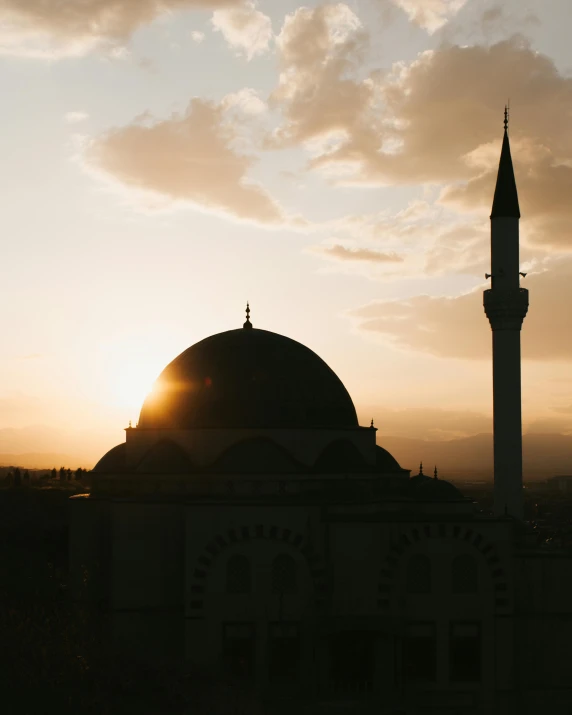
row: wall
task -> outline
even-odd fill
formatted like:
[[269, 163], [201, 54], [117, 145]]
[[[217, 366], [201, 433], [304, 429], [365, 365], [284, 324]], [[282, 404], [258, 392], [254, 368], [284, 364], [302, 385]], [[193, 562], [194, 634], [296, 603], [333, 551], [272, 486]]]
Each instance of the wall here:
[[[355, 508], [345, 522], [339, 508], [246, 504], [157, 504], [74, 498], [71, 503], [71, 538], [70, 551], [73, 598], [106, 602], [112, 608], [115, 633], [143, 656], [181, 657], [220, 666], [223, 622], [245, 620], [255, 622], [261, 635], [256, 680], [264, 685], [267, 623], [279, 618], [277, 596], [269, 591], [271, 563], [277, 553], [290, 553], [299, 565], [300, 593], [284, 597], [282, 618], [301, 621], [304, 636], [303, 671], [306, 686], [327, 685], [328, 633], [347, 626], [348, 621], [376, 632], [376, 664], [378, 695], [398, 701], [400, 694], [399, 671], [400, 644], [406, 621], [431, 620], [437, 624], [439, 648], [436, 684], [424, 688], [406, 685], [413, 698], [410, 708], [429, 707], [446, 712], [445, 697], [477, 697], [479, 706], [456, 704], [457, 713], [533, 713], [550, 706], [550, 712], [569, 715], [572, 708], [569, 685], [572, 668], [572, 559], [569, 555], [519, 551], [513, 554], [511, 520], [419, 521], [375, 521], [375, 510], [364, 506], [364, 522]], [[448, 633], [451, 620], [480, 620], [483, 638], [483, 675], [481, 683], [453, 685], [448, 681]], [[225, 563], [232, 552], [248, 554], [254, 566], [255, 599], [225, 595]], [[450, 567], [453, 556], [469, 552], [479, 560], [479, 595], [451, 594]], [[417, 552], [431, 556], [434, 587], [431, 594], [409, 594], [404, 587], [407, 560]], [[91, 576], [84, 585], [84, 566]], [[234, 528], [235, 541], [228, 535]]]
[[528, 551], [517, 554], [515, 561], [516, 595], [516, 621], [515, 625], [518, 657], [519, 689], [522, 694], [522, 712], [531, 713], [546, 709], [549, 704], [550, 713], [569, 715], [572, 709], [572, 554], [563, 552], [558, 553]]

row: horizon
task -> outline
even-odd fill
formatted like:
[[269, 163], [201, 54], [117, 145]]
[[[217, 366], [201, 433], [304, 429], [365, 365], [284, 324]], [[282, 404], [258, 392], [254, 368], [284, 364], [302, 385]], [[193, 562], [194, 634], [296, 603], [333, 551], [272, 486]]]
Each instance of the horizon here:
[[[572, 317], [567, 309], [572, 273], [568, 188], [572, 183], [572, 151], [567, 122], [572, 106], [572, 65], [566, 37], [567, 2], [505, 2], [501, 10], [493, 1], [366, 0], [332, 4], [258, 1], [173, 0], [156, 9], [105, 14], [113, 2], [86, 3], [72, 14], [61, 4], [44, 14], [36, 0], [0, 0], [1, 50], [0, 82], [13, 101], [5, 105], [1, 177], [4, 205], [3, 284], [6, 298], [0, 324], [5, 346], [0, 356], [0, 455], [65, 454], [92, 464], [118, 442], [163, 368], [190, 345], [217, 332], [241, 326], [248, 299], [254, 325], [301, 341], [325, 360], [347, 387], [363, 425], [374, 418], [381, 446], [386, 439], [411, 439], [438, 446], [492, 433], [491, 330], [482, 305], [485, 271], [490, 269], [489, 218], [502, 138], [503, 107], [510, 96], [510, 137], [521, 211], [521, 267], [531, 306], [522, 331], [523, 435], [572, 435]], [[535, 454], [525, 454], [525, 475], [535, 468]]]
[[[440, 440], [418, 439], [406, 436], [378, 435], [377, 443], [388, 450], [397, 460], [402, 467], [410, 471], [412, 475], [416, 474], [421, 461], [425, 466], [425, 471], [432, 471], [434, 466], [438, 467], [440, 477], [448, 481], [461, 482], [479, 477], [493, 484], [493, 433], [481, 433], [466, 437]], [[525, 433], [523, 437], [524, 477], [526, 483], [541, 482], [548, 478], [572, 473], [570, 454], [572, 450], [572, 436], [553, 433]], [[2, 430], [0, 430], [0, 469], [19, 467], [23, 469], [40, 470], [58, 469], [62, 466], [74, 470], [78, 468], [91, 469], [104, 453], [107, 445], [103, 445], [101, 451], [97, 445], [89, 456], [84, 458], [72, 449], [66, 451], [5, 453], [2, 449]], [[490, 449], [483, 452], [483, 440]], [[459, 453], [458, 447], [466, 448]], [[53, 439], [53, 432], [48, 436]]]

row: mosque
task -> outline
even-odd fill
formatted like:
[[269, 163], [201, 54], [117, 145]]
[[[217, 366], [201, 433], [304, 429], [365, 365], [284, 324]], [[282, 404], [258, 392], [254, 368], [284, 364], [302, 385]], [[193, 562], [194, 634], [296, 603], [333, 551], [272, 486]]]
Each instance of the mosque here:
[[291, 339], [253, 326], [248, 310], [244, 326], [209, 337], [187, 349], [165, 368], [142, 408], [137, 426], [126, 429], [126, 441], [106, 453], [93, 470], [91, 494], [72, 497], [70, 555], [73, 599], [101, 608], [115, 643], [140, 659], [196, 663], [291, 704], [302, 713], [347, 713], [485, 715], [572, 714], [572, 553], [539, 548], [523, 520], [520, 382], [520, 329], [528, 307], [528, 292], [520, 287], [518, 247], [519, 208], [505, 116], [505, 130], [491, 220], [491, 287], [483, 296], [493, 335], [495, 514], [487, 516], [437, 473], [412, 475], [379, 445], [375, 426], [360, 426], [350, 395], [334, 372], [313, 351]]

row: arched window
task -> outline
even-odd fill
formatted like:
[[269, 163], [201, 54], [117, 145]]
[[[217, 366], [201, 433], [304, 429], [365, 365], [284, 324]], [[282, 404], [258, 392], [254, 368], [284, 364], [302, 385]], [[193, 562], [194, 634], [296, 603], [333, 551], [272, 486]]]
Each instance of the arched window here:
[[452, 562], [452, 590], [454, 594], [475, 593], [478, 591], [478, 564], [474, 556], [467, 554], [463, 554], [455, 557]]
[[251, 592], [251, 565], [249, 560], [246, 556], [239, 554], [233, 554], [228, 558], [226, 568], [226, 589], [227, 593], [236, 594], [247, 594]]
[[415, 593], [419, 594], [431, 592], [431, 562], [428, 556], [421, 554], [414, 554], [409, 560], [407, 565], [406, 582], [406, 589], [408, 593]]
[[272, 566], [272, 593], [283, 593], [285, 594], [297, 592], [297, 567], [295, 559], [291, 556], [287, 554], [280, 554], [274, 558]]

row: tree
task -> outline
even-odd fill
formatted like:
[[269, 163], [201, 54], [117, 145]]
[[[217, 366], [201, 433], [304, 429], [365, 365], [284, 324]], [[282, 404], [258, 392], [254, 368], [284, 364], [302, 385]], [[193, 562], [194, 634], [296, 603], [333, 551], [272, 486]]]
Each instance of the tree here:
[[51, 470], [51, 478], [55, 480], [57, 477], [57, 471], [55, 467]]

